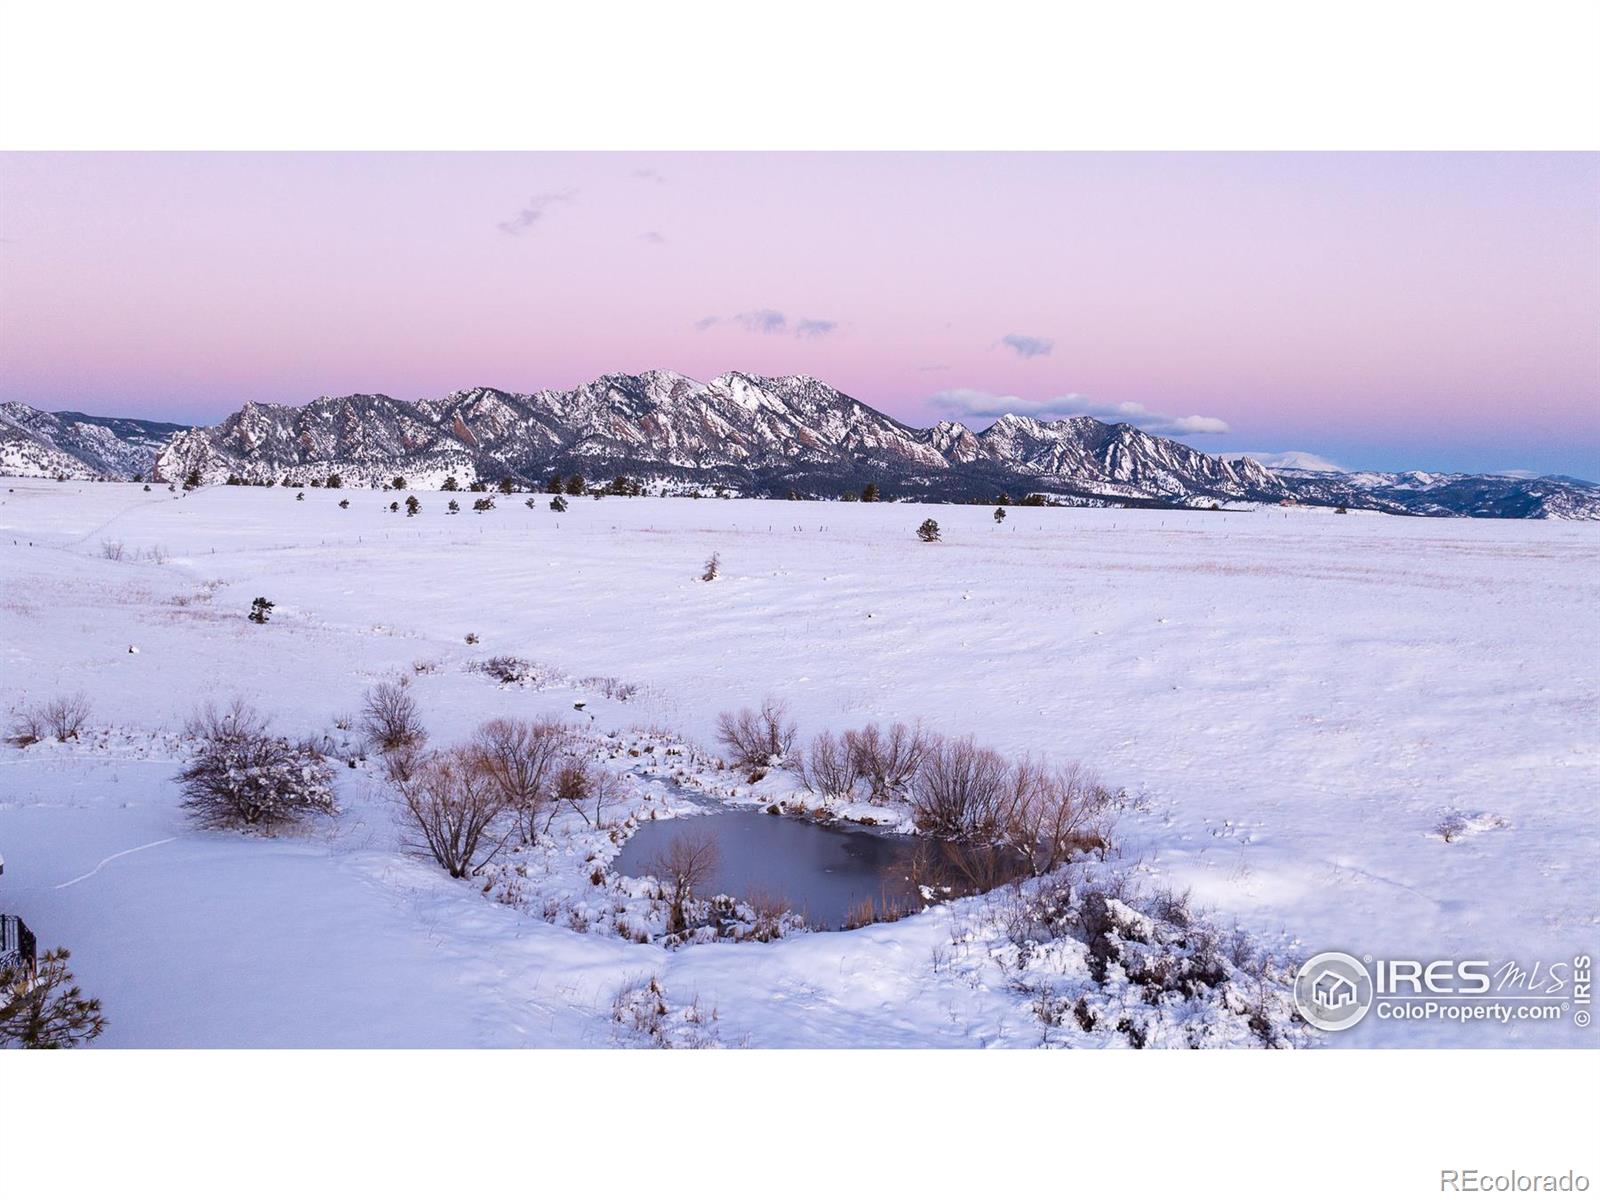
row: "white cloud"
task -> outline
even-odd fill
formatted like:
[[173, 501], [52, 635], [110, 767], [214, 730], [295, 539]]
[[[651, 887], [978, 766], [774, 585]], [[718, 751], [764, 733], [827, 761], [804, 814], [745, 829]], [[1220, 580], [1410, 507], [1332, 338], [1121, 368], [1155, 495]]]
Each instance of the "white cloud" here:
[[1250, 458], [1270, 469], [1284, 468], [1327, 473], [1345, 473], [1347, 469], [1311, 452], [1295, 450], [1277, 452], [1247, 451], [1231, 451], [1218, 454], [1225, 459]]
[[1155, 434], [1187, 436], [1219, 434], [1229, 432], [1229, 425], [1220, 418], [1196, 415], [1172, 416], [1154, 412], [1141, 405], [1133, 403], [1104, 404], [1075, 393], [1038, 400], [1031, 400], [1012, 395], [999, 395], [976, 389], [957, 388], [940, 391], [930, 398], [931, 406], [953, 415], [971, 417], [997, 417], [1008, 413], [1048, 420], [1086, 414], [1109, 422], [1125, 422]]
[[1020, 357], [1027, 358], [1051, 354], [1054, 344], [1053, 339], [1021, 334], [1008, 334], [1000, 339], [1000, 343], [1016, 352]]
[[524, 206], [510, 219], [499, 223], [498, 227], [503, 233], [514, 236], [519, 235], [543, 219], [553, 206], [571, 203], [576, 194], [576, 189], [569, 188], [558, 192], [545, 193], [532, 196]]
[[791, 323], [783, 311], [771, 309], [757, 309], [736, 314], [730, 318], [708, 315], [693, 323], [697, 331], [703, 332], [727, 320], [740, 326], [748, 332], [765, 335], [791, 335], [798, 338], [816, 339], [828, 336], [838, 330], [839, 324], [836, 320], [817, 318], [800, 318]]

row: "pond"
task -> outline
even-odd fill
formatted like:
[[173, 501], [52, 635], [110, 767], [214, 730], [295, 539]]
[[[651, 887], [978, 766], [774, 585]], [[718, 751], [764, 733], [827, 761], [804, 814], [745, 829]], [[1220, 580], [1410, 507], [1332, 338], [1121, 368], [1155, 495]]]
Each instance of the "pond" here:
[[742, 809], [721, 809], [706, 815], [645, 822], [623, 847], [613, 867], [626, 876], [652, 875], [651, 865], [679, 836], [714, 832], [719, 857], [708, 884], [697, 891], [702, 898], [722, 893], [745, 899], [760, 896], [777, 898], [802, 915], [813, 929], [842, 929], [869, 901], [876, 913], [916, 913], [926, 904], [913, 878], [954, 885], [957, 895], [983, 890], [1001, 880], [981, 878], [995, 867], [986, 854], [976, 882], [973, 877], [973, 852], [925, 839], [826, 826], [795, 818]]

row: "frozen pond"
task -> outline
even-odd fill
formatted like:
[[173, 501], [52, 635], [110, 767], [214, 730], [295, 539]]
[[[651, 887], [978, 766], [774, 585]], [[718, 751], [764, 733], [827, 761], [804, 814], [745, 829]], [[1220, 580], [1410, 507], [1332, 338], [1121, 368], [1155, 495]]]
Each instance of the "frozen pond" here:
[[627, 876], [651, 875], [651, 864], [678, 836], [714, 831], [720, 859], [709, 884], [698, 892], [702, 898], [721, 893], [741, 898], [761, 895], [780, 898], [815, 928], [840, 929], [851, 911], [869, 899], [876, 908], [895, 907], [915, 913], [924, 901], [906, 877], [905, 859], [914, 847], [934, 845], [918, 839], [830, 827], [758, 811], [722, 810], [707, 815], [645, 822], [623, 847], [614, 867]]

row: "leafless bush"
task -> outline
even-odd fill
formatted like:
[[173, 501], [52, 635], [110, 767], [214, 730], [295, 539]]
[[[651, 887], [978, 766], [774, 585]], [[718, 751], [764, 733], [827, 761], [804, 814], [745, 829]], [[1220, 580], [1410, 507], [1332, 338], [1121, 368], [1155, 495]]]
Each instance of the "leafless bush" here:
[[977, 746], [971, 737], [936, 740], [928, 749], [910, 785], [909, 795], [916, 823], [923, 833], [941, 838], [995, 839], [1005, 827], [1017, 782], [1012, 767], [994, 750]]
[[14, 712], [6, 740], [19, 747], [26, 747], [40, 742], [48, 733], [41, 713], [38, 708], [24, 708]]
[[718, 720], [718, 738], [729, 751], [735, 765], [753, 768], [780, 767], [788, 762], [798, 729], [789, 718], [787, 704], [768, 698], [757, 712], [747, 708], [735, 713], [721, 713]]
[[1038, 770], [1024, 762], [1013, 767], [1010, 810], [1007, 821], [1007, 842], [1027, 857], [1034, 874], [1047, 874], [1075, 854], [1105, 846], [1108, 838], [1105, 824], [1112, 794], [1088, 771], [1076, 763], [1052, 772]]
[[208, 706], [191, 719], [185, 732], [199, 739], [199, 746], [188, 766], [177, 777], [182, 786], [184, 805], [204, 826], [269, 830], [277, 825], [314, 812], [331, 813], [335, 807], [331, 783], [332, 773], [321, 754], [312, 747], [269, 734], [266, 719], [238, 700], [226, 710]]
[[470, 669], [486, 675], [504, 685], [532, 683], [536, 680], [533, 665], [528, 660], [508, 655], [492, 657], [472, 664]]
[[648, 864], [647, 870], [660, 881], [670, 905], [667, 933], [681, 933], [687, 928], [686, 905], [696, 892], [709, 882], [720, 860], [720, 852], [715, 835], [708, 831], [690, 831], [673, 838], [662, 852]]
[[558, 799], [581, 802], [592, 797], [595, 785], [595, 775], [587, 762], [573, 755], [561, 763], [557, 772], [555, 782], [555, 794]]
[[68, 697], [59, 697], [46, 703], [43, 708], [43, 719], [47, 728], [56, 739], [63, 742], [78, 738], [91, 710], [89, 702], [85, 695], [80, 692]]
[[111, 561], [123, 561], [126, 555], [126, 548], [124, 543], [120, 541], [104, 540], [101, 544], [102, 557]]
[[1447, 843], [1453, 842], [1467, 831], [1468, 825], [1466, 820], [1460, 813], [1453, 811], [1447, 811], [1441, 814], [1433, 830], [1438, 835]]
[[537, 835], [540, 816], [551, 806], [557, 792], [557, 765], [570, 743], [570, 730], [556, 722], [533, 722], [509, 719], [494, 719], [482, 726], [471, 744], [483, 770], [516, 820], [523, 840], [531, 843]]
[[639, 685], [626, 682], [611, 676], [590, 676], [578, 681], [580, 686], [598, 691], [606, 698], [627, 703], [639, 694]]
[[156, 565], [164, 565], [169, 557], [167, 549], [163, 546], [153, 545], [142, 551], [139, 557]]
[[379, 750], [386, 754], [399, 751], [415, 751], [425, 744], [426, 736], [415, 700], [404, 683], [384, 682], [374, 686], [366, 694], [363, 707], [363, 731]]
[[924, 759], [933, 740], [921, 727], [896, 723], [885, 732], [874, 722], [860, 730], [847, 733], [845, 737], [859, 774], [866, 779], [871, 789], [871, 799], [875, 802], [887, 801], [907, 786]]
[[852, 798], [862, 776], [856, 757], [851, 751], [849, 733], [842, 739], [836, 737], [830, 732], [824, 732], [813, 739], [800, 764], [801, 778], [806, 787], [826, 797], [842, 799]]
[[80, 692], [69, 696], [57, 698], [17, 711], [7, 737], [14, 745], [27, 746], [41, 741], [47, 736], [62, 742], [77, 739], [92, 710], [86, 696]]
[[508, 804], [478, 755], [472, 748], [459, 748], [433, 753], [418, 761], [405, 779], [396, 783], [413, 832], [440, 865], [454, 878], [465, 878], [491, 862], [512, 832], [499, 830]]
[[911, 914], [911, 908], [906, 903], [894, 898], [885, 897], [876, 902], [869, 896], [849, 906], [840, 928], [847, 930], [861, 928], [872, 924], [898, 921]]

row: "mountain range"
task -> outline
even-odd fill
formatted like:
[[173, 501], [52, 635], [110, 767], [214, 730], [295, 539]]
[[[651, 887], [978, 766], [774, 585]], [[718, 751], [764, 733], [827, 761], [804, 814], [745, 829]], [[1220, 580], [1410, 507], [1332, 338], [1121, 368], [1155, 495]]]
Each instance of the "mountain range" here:
[[1007, 414], [979, 432], [949, 420], [925, 429], [907, 425], [811, 377], [728, 373], [705, 384], [671, 371], [606, 375], [570, 390], [517, 393], [479, 387], [410, 403], [379, 394], [324, 397], [299, 407], [248, 403], [215, 426], [202, 427], [40, 410], [14, 401], [0, 406], [0, 474], [47, 477], [300, 483], [337, 473], [344, 486], [376, 486], [402, 475], [414, 487], [436, 486], [453, 474], [463, 488], [476, 479], [540, 482], [557, 472], [601, 480], [625, 474], [653, 491], [835, 497], [876, 483], [885, 498], [959, 501], [1041, 493], [1070, 503], [1200, 507], [1237, 502], [1343, 505], [1400, 514], [1600, 519], [1600, 486], [1571, 478], [1425, 473], [1350, 473], [1267, 467], [1249, 457], [1217, 457], [1127, 424], [1108, 424], [1084, 415], [1049, 421]]

